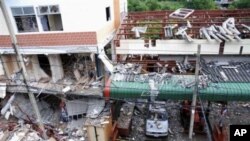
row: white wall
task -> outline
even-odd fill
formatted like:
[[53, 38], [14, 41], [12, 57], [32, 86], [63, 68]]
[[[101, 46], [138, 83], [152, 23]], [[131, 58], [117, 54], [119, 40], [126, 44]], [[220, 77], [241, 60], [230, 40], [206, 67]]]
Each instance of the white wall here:
[[224, 54], [239, 54], [241, 46], [243, 46], [243, 49], [242, 54], [250, 54], [250, 39], [244, 39], [240, 42], [238, 41], [226, 42], [225, 45], [224, 50]]
[[128, 6], [127, 8], [128, 4], [127, 0], [120, 0], [120, 13], [124, 12], [128, 12], [128, 8], [127, 10]]
[[[11, 12], [10, 7], [19, 6], [34, 6], [34, 9], [35, 8], [40, 5], [47, 5], [58, 4], [60, 8], [61, 13], [64, 32], [74, 32], [95, 31], [99, 29], [100, 29], [107, 24], [114, 21], [113, 4], [113, 0], [59, 0], [5, 0], [7, 7], [9, 7], [8, 10], [12, 20], [12, 23], [15, 28], [16, 34], [17, 32], [16, 26], [14, 20], [14, 19]], [[106, 22], [106, 15], [105, 8], [107, 7], [110, 6], [111, 14], [111, 21]]]
[[9, 35], [8, 29], [3, 15], [1, 8], [0, 9], [0, 35]]
[[128, 11], [128, 4], [127, 0], [120, 0], [120, 13], [121, 17], [120, 18], [122, 24], [122, 21], [125, 17]]
[[198, 44], [201, 44], [201, 54], [219, 54], [219, 43], [215, 41], [209, 42], [206, 40], [195, 40], [191, 43], [184, 40], [158, 40], [156, 41], [156, 45], [157, 46], [153, 47], [149, 43], [150, 47], [144, 47], [144, 40], [120, 40], [120, 47], [116, 47], [116, 53], [119, 54], [173, 54], [178, 55], [193, 54], [197, 53], [197, 50]]

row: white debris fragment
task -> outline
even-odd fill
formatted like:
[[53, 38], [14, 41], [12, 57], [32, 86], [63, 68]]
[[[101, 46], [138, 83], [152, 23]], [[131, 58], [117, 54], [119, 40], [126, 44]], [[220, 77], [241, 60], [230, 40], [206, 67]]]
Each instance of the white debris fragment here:
[[64, 93], [69, 92], [71, 90], [70, 86], [66, 86], [62, 91]]

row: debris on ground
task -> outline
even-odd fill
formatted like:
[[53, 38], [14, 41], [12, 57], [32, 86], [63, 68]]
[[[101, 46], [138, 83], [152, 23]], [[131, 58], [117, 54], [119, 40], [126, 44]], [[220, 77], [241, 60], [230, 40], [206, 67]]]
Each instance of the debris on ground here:
[[117, 128], [118, 126], [119, 135], [124, 136], [129, 136], [130, 132], [131, 124], [132, 120], [132, 116], [133, 116], [135, 104], [133, 103], [124, 103], [121, 108], [120, 111], [120, 116], [117, 121], [118, 125]]

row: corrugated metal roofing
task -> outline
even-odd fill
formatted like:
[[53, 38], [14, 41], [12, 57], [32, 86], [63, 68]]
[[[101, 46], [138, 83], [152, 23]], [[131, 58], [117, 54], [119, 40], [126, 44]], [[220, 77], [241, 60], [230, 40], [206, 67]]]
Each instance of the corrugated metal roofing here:
[[[224, 62], [224, 65], [223, 62], [211, 62], [207, 63], [204, 61], [203, 60], [201, 64], [202, 70], [202, 72], [208, 76], [211, 81], [216, 82], [250, 82], [250, 62], [232, 62], [234, 61], [228, 62]], [[222, 74], [223, 72], [224, 76]], [[218, 64], [221, 63], [223, 64]]]
[[[249, 101], [250, 99], [250, 83], [210, 83], [208, 87], [203, 89], [199, 89], [199, 95], [200, 95], [202, 99], [206, 100], [215, 101], [235, 101], [233, 100], [242, 101]], [[150, 88], [148, 83], [132, 82], [118, 82], [112, 81], [110, 88], [111, 90], [110, 97], [113, 98], [148, 98], [149, 96], [149, 92]], [[185, 88], [180, 85], [177, 85], [173, 83], [167, 83], [163, 85], [162, 85], [159, 90], [160, 92], [157, 98], [161, 100], [173, 99], [178, 100], [190, 99], [192, 98], [193, 90], [192, 88]]]

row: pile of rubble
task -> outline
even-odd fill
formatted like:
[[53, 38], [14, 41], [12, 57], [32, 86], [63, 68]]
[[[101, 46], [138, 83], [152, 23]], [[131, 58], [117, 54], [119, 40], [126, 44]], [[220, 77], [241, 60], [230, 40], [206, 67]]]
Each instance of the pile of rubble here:
[[122, 106], [120, 111], [120, 115], [117, 122], [118, 124], [117, 128], [118, 126], [119, 134], [122, 136], [129, 136], [130, 132], [131, 125], [133, 113], [135, 104], [133, 103], [124, 103]]
[[[40, 133], [34, 130], [30, 124], [26, 124], [24, 125], [15, 125], [13, 128], [13, 130], [2, 130], [0, 133], [0, 140], [9, 141], [19, 141], [23, 140], [28, 141], [35, 141], [44, 140], [40, 137]], [[52, 136], [50, 140], [51, 141], [53, 141]]]
[[[38, 101], [37, 102], [41, 117], [45, 127], [49, 141], [54, 141], [58, 140], [63, 141], [82, 141], [87, 140], [87, 134], [89, 126], [96, 126], [108, 124], [111, 124], [110, 107], [106, 104], [104, 99], [96, 98], [91, 98], [67, 97], [66, 99], [58, 96], [57, 97], [49, 95], [38, 95], [37, 97]], [[2, 117], [0, 127], [0, 138], [6, 138], [3, 140], [10, 141], [19, 141], [23, 140], [28, 141], [37, 141], [44, 140], [43, 134], [40, 129], [37, 125], [35, 113], [33, 111], [32, 106], [26, 94], [13, 94], [12, 96], [8, 96], [0, 102], [2, 107], [1, 112]], [[10, 122], [11, 118], [15, 118], [14, 122]], [[2, 124], [5, 119], [6, 123], [2, 125]]]

